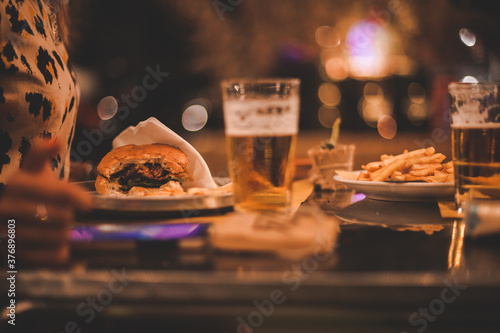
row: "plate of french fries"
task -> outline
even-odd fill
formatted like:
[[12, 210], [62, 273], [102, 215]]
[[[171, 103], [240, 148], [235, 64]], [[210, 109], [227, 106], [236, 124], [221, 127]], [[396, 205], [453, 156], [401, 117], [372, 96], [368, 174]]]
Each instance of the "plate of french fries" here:
[[446, 158], [445, 154], [437, 153], [433, 147], [409, 151], [405, 150], [402, 154], [396, 155], [382, 154], [379, 160], [362, 165], [363, 170], [353, 171], [338, 171], [334, 179], [350, 187], [358, 192], [364, 193], [368, 198], [389, 201], [436, 201], [453, 200], [454, 192], [454, 169], [452, 161], [445, 162]]

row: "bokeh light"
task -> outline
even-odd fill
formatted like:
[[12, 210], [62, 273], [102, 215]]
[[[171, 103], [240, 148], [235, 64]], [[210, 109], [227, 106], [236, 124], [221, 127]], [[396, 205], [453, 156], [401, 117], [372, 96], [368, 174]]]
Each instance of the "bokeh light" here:
[[319, 64], [318, 68], [318, 72], [320, 76], [320, 78], [324, 81], [330, 81], [330, 79], [326, 72], [325, 66], [323, 64]]
[[392, 116], [388, 115], [382, 115], [378, 120], [377, 124], [377, 128], [380, 135], [384, 138], [389, 140], [394, 138], [397, 132], [397, 124], [395, 120]]
[[337, 118], [341, 117], [340, 111], [335, 107], [331, 107], [323, 105], [318, 111], [318, 119], [321, 125], [326, 128], [332, 128], [332, 127], [334, 123]]
[[478, 83], [479, 81], [478, 79], [472, 76], [464, 76], [466, 77], [462, 78], [461, 82], [464, 83]]
[[365, 122], [365, 123], [371, 127], [377, 127], [378, 122], [381, 117], [385, 115], [392, 116], [392, 104], [384, 97], [383, 90], [381, 86], [377, 84], [372, 82], [368, 82], [365, 86], [363, 90], [363, 97], [359, 100], [358, 105], [358, 112]]
[[383, 91], [382, 87], [378, 84], [373, 82], [369, 82], [364, 86], [363, 90], [363, 94], [364, 98], [368, 100], [373, 99], [379, 98], [381, 95], [383, 98]]
[[408, 87], [408, 96], [412, 103], [420, 104], [424, 103], [426, 96], [424, 87], [420, 84], [415, 82], [412, 82]]
[[335, 84], [329, 83], [324, 83], [319, 86], [318, 94], [319, 98], [324, 105], [331, 106], [335, 106], [339, 104], [341, 100], [341, 94], [339, 89]]
[[425, 120], [427, 119], [428, 115], [427, 111], [424, 105], [413, 103], [411, 104], [410, 104], [407, 110], [407, 116], [411, 123], [418, 126], [422, 125]]
[[363, 20], [352, 25], [347, 33], [346, 40], [346, 47], [349, 52], [350, 57], [349, 64], [349, 70], [352, 76], [357, 77], [380, 77], [388, 74], [388, 65], [387, 61], [391, 48], [392, 40], [390, 35], [384, 28], [374, 21], [368, 20]]
[[459, 36], [461, 40], [466, 46], [471, 47], [475, 45], [476, 41], [476, 35], [471, 31], [465, 28], [461, 28], [459, 32]]
[[195, 104], [190, 106], [185, 109], [182, 115], [182, 123], [184, 128], [189, 131], [198, 131], [202, 129], [206, 125], [208, 118], [208, 114], [207, 110], [203, 105]]
[[328, 77], [333, 80], [335, 81], [339, 81], [343, 80], [347, 78], [349, 74], [348, 67], [344, 59], [340, 57], [331, 57], [325, 61], [325, 71]]
[[105, 97], [98, 103], [97, 110], [99, 117], [103, 120], [107, 120], [112, 118], [116, 113], [118, 109], [118, 103], [116, 99], [112, 96], [108, 96], [106, 97]]
[[[210, 115], [212, 110], [212, 103], [207, 98], [201, 97], [197, 97], [199, 98], [195, 98], [186, 103], [183, 108], [186, 109], [191, 106], [194, 105], [199, 105], [203, 106], [206, 110], [208, 115]], [[236, 87], [236, 89], [239, 89], [239, 87]]]
[[358, 104], [358, 111], [365, 122], [371, 127], [376, 127], [378, 122], [379, 118], [385, 115], [392, 115], [392, 105], [382, 96], [377, 96], [379, 97], [369, 99], [361, 98]]
[[340, 36], [339, 32], [335, 29], [331, 27], [327, 26], [321, 26], [316, 29], [315, 35], [316, 41], [320, 46], [321, 46], [325, 48], [332, 48], [338, 46], [340, 43]]

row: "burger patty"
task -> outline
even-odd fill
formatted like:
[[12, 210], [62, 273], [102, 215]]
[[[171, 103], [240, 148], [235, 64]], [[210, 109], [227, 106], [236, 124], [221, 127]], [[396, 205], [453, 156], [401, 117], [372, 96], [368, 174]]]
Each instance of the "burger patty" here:
[[172, 180], [182, 183], [186, 177], [185, 173], [173, 174], [168, 169], [164, 169], [159, 163], [146, 163], [142, 165], [129, 164], [119, 171], [110, 176], [110, 180], [117, 180], [120, 185], [122, 185], [121, 190], [126, 191], [130, 190], [130, 188], [135, 186], [150, 187], [158, 187]]
[[126, 179], [132, 177], [139, 177], [151, 179], [161, 179], [170, 176], [170, 171], [166, 169], [163, 169], [161, 165], [156, 163], [146, 163], [142, 165], [129, 164], [119, 171], [110, 176], [111, 180], [118, 179]]

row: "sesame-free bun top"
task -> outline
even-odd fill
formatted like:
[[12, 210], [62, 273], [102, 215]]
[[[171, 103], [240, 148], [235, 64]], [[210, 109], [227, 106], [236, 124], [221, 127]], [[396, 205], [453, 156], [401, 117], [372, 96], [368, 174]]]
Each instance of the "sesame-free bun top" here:
[[108, 179], [112, 175], [121, 170], [125, 165], [132, 164], [157, 163], [162, 165], [165, 169], [169, 169], [171, 173], [176, 174], [185, 172], [189, 162], [187, 156], [179, 149], [170, 145], [154, 143], [155, 144], [135, 145], [133, 144], [122, 146], [112, 150], [106, 155], [102, 159], [97, 168], [98, 174]]

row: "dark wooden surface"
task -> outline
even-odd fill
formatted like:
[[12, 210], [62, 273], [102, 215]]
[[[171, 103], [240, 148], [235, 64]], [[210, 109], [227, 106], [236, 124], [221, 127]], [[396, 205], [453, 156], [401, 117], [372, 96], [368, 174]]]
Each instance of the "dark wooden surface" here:
[[[186, 248], [177, 242], [133, 243], [126, 246], [74, 248], [72, 269], [56, 271], [25, 270], [17, 275], [18, 303], [24, 302], [26, 311], [18, 311], [18, 323], [28, 331], [36, 328], [38, 332], [64, 332], [66, 324], [73, 322], [84, 332], [140, 332], [151, 331], [202, 332], [497, 332], [500, 322], [497, 315], [500, 309], [500, 253], [499, 238], [469, 239], [462, 234], [462, 221], [452, 219], [441, 219], [434, 203], [429, 203], [429, 209], [421, 209], [421, 215], [408, 208], [411, 215], [402, 223], [396, 223], [391, 215], [380, 217], [376, 203], [373, 209], [376, 223], [354, 223], [342, 222], [340, 236], [332, 253], [319, 259], [312, 256], [291, 260], [271, 255], [218, 252], [211, 249], [209, 239], [200, 242], [196, 247]], [[346, 194], [314, 192], [302, 206], [319, 205], [327, 214], [334, 215], [346, 206]], [[95, 318], [87, 322], [91, 315], [82, 315], [80, 305], [90, 298], [106, 300], [106, 304], [94, 311]], [[111, 283], [117, 282], [114, 273], [124, 271], [127, 277], [126, 287], [106, 298]], [[275, 292], [280, 292], [282, 303], [268, 303]], [[397, 205], [398, 215], [404, 214], [404, 209]], [[380, 223], [386, 217], [387, 223]]]

